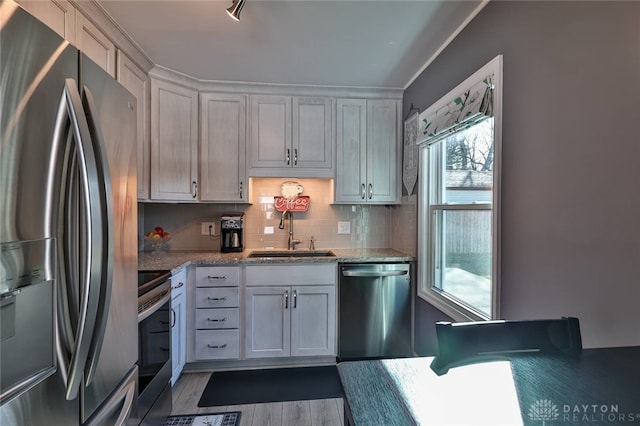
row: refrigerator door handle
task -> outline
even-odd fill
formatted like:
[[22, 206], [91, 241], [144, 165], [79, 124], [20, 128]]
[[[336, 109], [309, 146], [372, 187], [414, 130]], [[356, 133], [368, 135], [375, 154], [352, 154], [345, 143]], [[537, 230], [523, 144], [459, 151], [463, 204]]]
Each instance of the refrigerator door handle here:
[[[85, 209], [83, 228], [86, 234], [86, 241], [80, 246], [84, 248], [82, 275], [80, 279], [80, 307], [73, 345], [66, 375], [66, 390], [65, 395], [68, 401], [77, 398], [85, 367], [95, 324], [100, 295], [100, 290], [102, 251], [103, 247], [100, 220], [96, 216], [101, 211], [100, 202], [102, 191], [95, 176], [97, 175], [95, 154], [91, 142], [91, 138], [76, 82], [72, 79], [66, 79], [58, 110], [54, 144], [60, 144], [66, 132], [65, 127], [68, 117], [76, 145], [78, 169], [81, 189], [77, 195], [83, 201], [79, 204]], [[72, 259], [67, 259], [67, 265], [76, 266]]]
[[107, 419], [115, 410], [118, 406], [118, 404], [122, 404], [122, 408], [119, 413], [117, 419], [113, 424], [116, 426], [123, 426], [130, 416], [134, 403], [136, 391], [136, 380], [138, 373], [138, 368], [136, 365], [130, 372], [124, 380], [122, 385], [115, 391], [102, 409], [86, 422], [86, 426], [93, 426], [104, 425]]
[[342, 271], [342, 275], [348, 277], [388, 277], [395, 276], [408, 275], [408, 270], [390, 270], [386, 271], [364, 270], [351, 270], [345, 269]]
[[88, 356], [88, 363], [85, 369], [86, 381], [85, 385], [89, 385], [94, 377], [101, 350], [107, 323], [110, 305], [113, 280], [112, 274], [114, 261], [113, 225], [114, 221], [111, 197], [111, 183], [108, 163], [103, 136], [101, 131], [94, 99], [90, 90], [84, 85], [82, 100], [88, 123], [96, 162], [96, 178], [102, 191], [100, 194], [101, 236], [103, 246], [101, 252], [100, 269], [101, 280], [97, 316]]

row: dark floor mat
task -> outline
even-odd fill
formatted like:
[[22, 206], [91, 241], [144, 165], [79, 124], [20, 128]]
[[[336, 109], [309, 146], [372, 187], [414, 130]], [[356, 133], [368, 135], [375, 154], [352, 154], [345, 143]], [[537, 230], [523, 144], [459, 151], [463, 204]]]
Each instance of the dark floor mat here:
[[335, 366], [288, 368], [221, 372], [216, 372], [212, 374], [199, 402], [198, 407], [246, 404], [287, 401], [338, 398], [343, 397], [342, 386]]

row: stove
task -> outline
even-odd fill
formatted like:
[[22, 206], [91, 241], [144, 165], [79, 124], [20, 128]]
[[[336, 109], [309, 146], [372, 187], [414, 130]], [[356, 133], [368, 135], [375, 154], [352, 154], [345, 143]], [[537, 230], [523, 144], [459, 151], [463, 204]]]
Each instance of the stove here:
[[154, 425], [156, 420], [164, 418], [171, 413], [171, 390], [170, 386], [171, 372], [171, 329], [175, 315], [171, 306], [171, 271], [162, 270], [160, 271], [138, 271], [138, 317], [139, 355], [138, 363], [139, 381], [138, 413], [137, 418], [138, 424], [146, 426]]
[[167, 270], [161, 270], [159, 271], [138, 271], [138, 297], [143, 295], [171, 277], [171, 272]]

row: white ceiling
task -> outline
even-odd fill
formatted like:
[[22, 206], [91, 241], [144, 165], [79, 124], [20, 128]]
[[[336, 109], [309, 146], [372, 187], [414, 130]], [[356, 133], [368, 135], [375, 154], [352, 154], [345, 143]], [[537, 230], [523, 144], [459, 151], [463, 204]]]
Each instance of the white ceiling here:
[[100, 4], [143, 50], [155, 64], [204, 80], [312, 85], [404, 88], [433, 56], [468, 19], [480, 5], [482, 1], [426, 0], [417, 1], [381, 0], [331, 1], [325, 0], [287, 1], [247, 0], [238, 23], [229, 18], [225, 11], [233, 0], [124, 0], [99, 0]]

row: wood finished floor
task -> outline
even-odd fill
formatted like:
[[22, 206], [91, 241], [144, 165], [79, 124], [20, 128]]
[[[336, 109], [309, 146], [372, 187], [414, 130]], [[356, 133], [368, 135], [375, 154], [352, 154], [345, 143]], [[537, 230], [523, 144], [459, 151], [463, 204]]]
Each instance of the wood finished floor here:
[[208, 381], [211, 373], [183, 373], [173, 388], [173, 406], [172, 415], [189, 414], [201, 414], [230, 411], [238, 411], [242, 413], [240, 426], [343, 426], [343, 403], [342, 398], [301, 401], [292, 401], [268, 403], [209, 407], [199, 408], [197, 404]]

